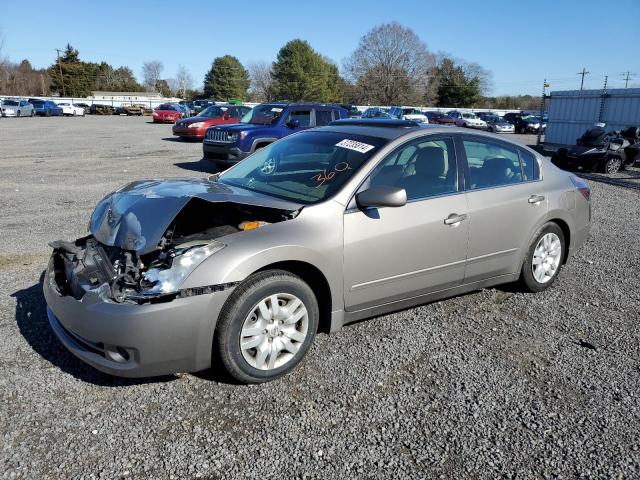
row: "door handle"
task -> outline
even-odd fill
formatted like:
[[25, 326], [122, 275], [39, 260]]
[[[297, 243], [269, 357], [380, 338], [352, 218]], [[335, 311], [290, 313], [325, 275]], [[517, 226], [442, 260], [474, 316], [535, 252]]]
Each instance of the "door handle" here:
[[456, 226], [466, 219], [468, 215], [464, 214], [459, 214], [453, 213], [448, 216], [448, 217], [444, 219], [444, 224], [450, 226]]
[[541, 195], [531, 195], [528, 199], [528, 203], [536, 205], [544, 200], [545, 200], [545, 196]]

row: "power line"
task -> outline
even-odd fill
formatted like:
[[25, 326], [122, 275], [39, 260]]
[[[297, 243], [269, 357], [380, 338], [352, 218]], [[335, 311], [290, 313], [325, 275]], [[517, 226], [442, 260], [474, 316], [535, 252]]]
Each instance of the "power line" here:
[[586, 68], [583, 68], [582, 71], [577, 73], [577, 75], [581, 75], [581, 81], [580, 90], [583, 90], [584, 83], [584, 79], [585, 75], [589, 74], [591, 72], [586, 71]]
[[628, 84], [633, 75], [636, 75], [634, 74], [629, 71], [622, 73], [623, 79], [624, 81], [625, 79], [625, 89], [628, 88]]

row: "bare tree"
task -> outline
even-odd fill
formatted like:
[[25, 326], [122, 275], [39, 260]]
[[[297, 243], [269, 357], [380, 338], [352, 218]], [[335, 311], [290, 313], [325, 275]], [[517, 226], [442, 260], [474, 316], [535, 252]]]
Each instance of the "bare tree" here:
[[376, 26], [362, 37], [357, 48], [344, 63], [344, 70], [350, 80], [356, 84], [362, 95], [372, 104], [402, 104], [419, 103], [423, 98], [428, 80], [429, 73], [434, 64], [434, 55], [430, 53], [426, 46], [414, 32], [396, 22]]
[[458, 62], [461, 63], [466, 76], [470, 79], [477, 79], [479, 83], [480, 93], [485, 96], [489, 94], [493, 88], [493, 77], [492, 72], [486, 69], [480, 65], [474, 62]]
[[248, 63], [247, 68], [249, 73], [250, 81], [250, 95], [253, 101], [261, 102], [271, 100], [271, 94], [270, 96], [272, 82], [271, 67], [270, 63], [263, 61]]
[[186, 98], [186, 91], [192, 88], [193, 83], [193, 79], [191, 75], [185, 67], [179, 64], [176, 74], [175, 78], [170, 80], [170, 84], [171, 88], [175, 93], [176, 95], [180, 95], [182, 99]]
[[144, 85], [147, 89], [147, 91], [155, 91], [157, 83], [160, 80], [163, 69], [164, 71], [164, 66], [162, 62], [158, 60], [153, 60], [143, 64], [142, 71]]

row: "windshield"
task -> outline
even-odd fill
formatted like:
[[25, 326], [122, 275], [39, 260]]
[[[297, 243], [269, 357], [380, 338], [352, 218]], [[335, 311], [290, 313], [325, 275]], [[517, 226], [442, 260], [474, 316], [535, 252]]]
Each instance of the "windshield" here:
[[463, 118], [473, 119], [477, 118], [475, 114], [469, 113], [464, 113], [462, 114]]
[[39, 105], [43, 105], [45, 102], [41, 100], [35, 100], [30, 102], [31, 103], [35, 106]]
[[366, 136], [324, 131], [309, 131], [297, 135], [293, 135], [259, 150], [232, 168], [223, 173], [219, 181], [225, 184], [292, 201], [297, 203], [312, 204], [328, 199], [339, 190], [352, 175], [388, 141], [384, 139]]
[[179, 111], [177, 107], [174, 105], [166, 104], [162, 104], [157, 107], [156, 110], [162, 110]]
[[218, 118], [222, 116], [228, 109], [228, 107], [211, 106], [201, 111], [197, 116], [199, 117], [212, 118]]
[[258, 105], [244, 115], [240, 121], [240, 123], [265, 125], [270, 125], [276, 123], [281, 116], [284, 110], [284, 106], [265, 104], [263, 105]]
[[10, 100], [5, 100], [3, 103], [3, 105], [8, 106], [17, 106], [20, 104], [16, 101]]

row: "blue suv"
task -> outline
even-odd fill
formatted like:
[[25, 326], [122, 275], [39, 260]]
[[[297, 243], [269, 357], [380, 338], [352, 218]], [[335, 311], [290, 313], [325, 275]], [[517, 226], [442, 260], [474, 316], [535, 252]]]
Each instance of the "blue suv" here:
[[332, 121], [348, 117], [348, 111], [341, 107], [336, 105], [302, 103], [264, 103], [256, 106], [241, 119], [240, 123], [228, 125], [213, 126], [207, 129], [203, 143], [203, 154], [205, 158], [215, 162], [220, 168], [226, 168], [238, 162], [257, 150], [279, 139], [296, 132], [310, 128], [328, 125]]

